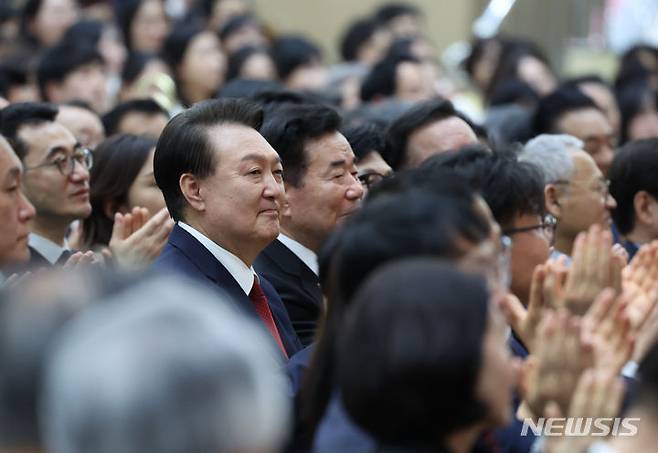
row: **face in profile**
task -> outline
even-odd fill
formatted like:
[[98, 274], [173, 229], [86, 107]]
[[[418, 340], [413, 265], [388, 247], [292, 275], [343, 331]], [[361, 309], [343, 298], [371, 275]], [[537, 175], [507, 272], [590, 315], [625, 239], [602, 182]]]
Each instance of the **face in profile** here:
[[156, 183], [154, 176], [153, 166], [154, 150], [151, 150], [144, 164], [129, 189], [127, 196], [127, 206], [124, 207], [125, 211], [129, 211], [134, 207], [142, 207], [148, 209], [150, 215], [153, 215], [165, 207], [165, 203], [163, 195]]
[[20, 161], [6, 141], [0, 137], [0, 216], [3, 220], [0, 224], [0, 267], [10, 264], [28, 261], [30, 254], [28, 247], [28, 222], [33, 218], [35, 213], [34, 208], [24, 195], [22, 189], [22, 166]]

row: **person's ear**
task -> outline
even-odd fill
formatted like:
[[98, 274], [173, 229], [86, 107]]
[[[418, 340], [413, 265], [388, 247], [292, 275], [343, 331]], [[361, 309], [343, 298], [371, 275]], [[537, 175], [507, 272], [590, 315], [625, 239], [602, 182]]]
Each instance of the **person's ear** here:
[[638, 191], [633, 198], [634, 213], [636, 220], [645, 225], [650, 225], [654, 223], [656, 219], [656, 215], [658, 212], [658, 204], [655, 199], [655, 198], [645, 191]]
[[183, 195], [194, 211], [204, 211], [206, 207], [205, 199], [203, 194], [201, 181], [195, 176], [189, 173], [184, 173], [179, 179], [179, 186]]
[[555, 218], [559, 219], [561, 215], [562, 210], [560, 198], [560, 190], [556, 185], [552, 184], [547, 184], [544, 189], [544, 195], [545, 205], [547, 212], [554, 216]]

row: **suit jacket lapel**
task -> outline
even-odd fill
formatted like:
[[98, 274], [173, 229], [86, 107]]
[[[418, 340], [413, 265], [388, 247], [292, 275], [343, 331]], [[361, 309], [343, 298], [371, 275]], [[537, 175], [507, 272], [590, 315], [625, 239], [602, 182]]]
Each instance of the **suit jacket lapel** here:
[[309, 296], [320, 304], [322, 303], [322, 293], [319, 284], [318, 278], [312, 270], [308, 268], [304, 262], [279, 240], [275, 240], [262, 252], [268, 255], [272, 260], [278, 266], [286, 273], [299, 279], [301, 286]]

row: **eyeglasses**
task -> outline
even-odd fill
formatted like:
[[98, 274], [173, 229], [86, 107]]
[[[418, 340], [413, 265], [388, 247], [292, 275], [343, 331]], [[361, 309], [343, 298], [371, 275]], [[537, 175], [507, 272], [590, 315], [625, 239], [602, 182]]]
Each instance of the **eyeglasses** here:
[[543, 217], [542, 223], [535, 225], [525, 227], [513, 228], [502, 231], [506, 236], [511, 236], [515, 234], [527, 232], [535, 230], [540, 230], [549, 243], [552, 244], [555, 236], [555, 232], [557, 224], [557, 219], [553, 216], [548, 214]]
[[92, 168], [93, 162], [93, 154], [88, 148], [77, 148], [73, 154], [58, 157], [52, 161], [48, 162], [32, 167], [26, 168], [25, 172], [45, 167], [56, 166], [62, 175], [68, 177], [73, 173], [77, 161], [84, 169], [88, 170]]
[[375, 171], [369, 171], [371, 172], [366, 172], [357, 176], [359, 180], [363, 186], [369, 189], [376, 184], [392, 175], [383, 175]]
[[[590, 186], [590, 189], [596, 191], [601, 197], [604, 202], [608, 199], [609, 193], [610, 180], [604, 179], [599, 179], [594, 186]], [[558, 180], [553, 182], [553, 184], [560, 184], [576, 186], [577, 185], [573, 182], [565, 180]]]

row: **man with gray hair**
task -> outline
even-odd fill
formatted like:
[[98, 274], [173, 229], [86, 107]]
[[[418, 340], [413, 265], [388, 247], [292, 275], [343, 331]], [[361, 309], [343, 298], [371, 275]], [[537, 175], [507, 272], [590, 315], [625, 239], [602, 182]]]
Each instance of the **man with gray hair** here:
[[230, 305], [226, 299], [219, 301], [216, 293], [176, 278], [158, 277], [139, 284], [91, 308], [73, 323], [56, 347], [46, 373], [41, 413], [46, 450], [55, 453], [107, 453], [268, 452], [279, 451], [289, 424], [285, 381], [274, 358], [274, 347], [258, 326]]
[[546, 210], [558, 219], [553, 256], [570, 255], [577, 235], [588, 230], [591, 225], [599, 224], [606, 228], [610, 227], [612, 210], [616, 207], [616, 202], [609, 192], [607, 181], [593, 159], [583, 148], [583, 142], [573, 136], [543, 134], [529, 141], [520, 153], [519, 160], [534, 163], [543, 173], [545, 186], [544, 191]]

